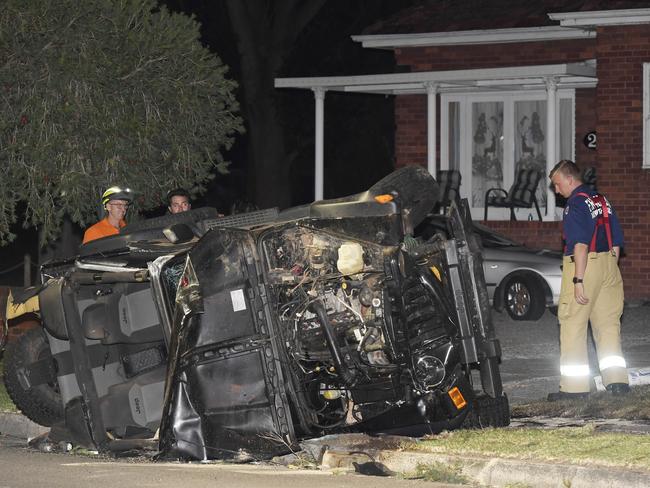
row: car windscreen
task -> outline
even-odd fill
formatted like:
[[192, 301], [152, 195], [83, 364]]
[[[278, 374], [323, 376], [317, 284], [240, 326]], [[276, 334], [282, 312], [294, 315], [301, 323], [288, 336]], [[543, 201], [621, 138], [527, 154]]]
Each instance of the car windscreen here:
[[473, 224], [474, 230], [481, 238], [483, 246], [488, 247], [499, 247], [520, 246], [520, 244], [503, 235], [497, 233], [481, 224], [474, 222]]
[[[521, 244], [514, 241], [503, 235], [498, 233], [487, 227], [475, 221], [473, 223], [473, 230], [480, 238], [483, 246], [491, 248], [500, 247], [520, 246]], [[415, 234], [427, 240], [437, 233], [445, 237], [448, 235], [447, 222], [445, 218], [441, 216], [429, 216], [416, 230]]]

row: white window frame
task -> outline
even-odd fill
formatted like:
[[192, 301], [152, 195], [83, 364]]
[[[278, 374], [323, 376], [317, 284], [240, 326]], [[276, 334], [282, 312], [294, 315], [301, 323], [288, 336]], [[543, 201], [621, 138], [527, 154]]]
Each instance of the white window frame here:
[[642, 168], [646, 169], [650, 169], [650, 63], [643, 63], [643, 157]]
[[[449, 102], [459, 102], [460, 122], [459, 130], [461, 141], [459, 147], [460, 170], [462, 175], [462, 183], [460, 189], [461, 198], [469, 198], [472, 218], [476, 220], [482, 220], [484, 215], [484, 207], [471, 207], [472, 173], [471, 169], [472, 135], [471, 119], [472, 115], [472, 102], [502, 102], [504, 109], [503, 134], [504, 138], [504, 159], [503, 163], [504, 177], [504, 186], [507, 190], [512, 184], [514, 179], [514, 156], [516, 131], [514, 117], [514, 104], [518, 101], [547, 101], [546, 91], [542, 90], [533, 91], [502, 91], [458, 93], [441, 93], [440, 121], [440, 170], [449, 169], [449, 128], [448, 124], [449, 112]], [[571, 139], [571, 159], [575, 161], [575, 89], [558, 89], [556, 101], [556, 113], [559, 118], [561, 100], [571, 99], [572, 110], [571, 131], [573, 135]], [[490, 220], [509, 220], [510, 215], [509, 209], [491, 208], [489, 212]], [[556, 152], [554, 159], [559, 160], [560, 152], [560, 127], [557, 123], [555, 128], [556, 138]], [[518, 209], [514, 211], [518, 219], [525, 220], [531, 210], [527, 209]], [[539, 183], [546, 185], [546, 179]], [[532, 210], [536, 221], [537, 219], [534, 209]], [[557, 216], [562, 214], [556, 211]], [[544, 209], [540, 209], [544, 215]]]

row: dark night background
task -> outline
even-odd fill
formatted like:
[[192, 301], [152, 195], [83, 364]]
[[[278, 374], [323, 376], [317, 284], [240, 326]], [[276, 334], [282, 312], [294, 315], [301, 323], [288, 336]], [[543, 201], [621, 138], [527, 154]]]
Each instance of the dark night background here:
[[[325, 98], [325, 179], [324, 192], [326, 199], [363, 191], [393, 169], [394, 138], [393, 99], [377, 95], [328, 93]], [[300, 33], [296, 41], [291, 45], [276, 77], [297, 77], [351, 75], [394, 72], [395, 68], [392, 52], [374, 49], [364, 49], [350, 38], [375, 22], [413, 4], [416, 0], [328, 0]], [[313, 201], [314, 167], [314, 96], [309, 90], [274, 90], [286, 152], [291, 155], [289, 198], [285, 199], [291, 206]], [[161, 0], [170, 10], [193, 15], [201, 25], [202, 42], [228, 65], [233, 78], [240, 81], [242, 76], [241, 59], [233, 29], [227, 13], [225, 0]], [[194, 207], [214, 206], [227, 215], [235, 202], [257, 203], [247, 184], [252, 172], [247, 143], [248, 134], [242, 134], [225, 157], [231, 162], [229, 175], [217, 175], [206, 193], [193, 202]], [[12, 244], [2, 249], [0, 269], [0, 284], [18, 286], [23, 284], [23, 268], [19, 267], [10, 273], [5, 271], [21, 262], [26, 252], [32, 257], [32, 282], [37, 279], [38, 263], [52, 256], [52, 248], [39, 251], [37, 230], [23, 229], [18, 223], [13, 230], [19, 236]], [[243, 106], [246, 96], [241, 82], [237, 98]], [[162, 215], [166, 210], [162, 206], [158, 212], [148, 216]], [[67, 230], [81, 235], [82, 229], [73, 229]], [[281, 4], [281, 0], [269, 4]]]
[[[393, 166], [393, 99], [375, 95], [328, 93], [325, 100], [325, 197], [330, 198], [361, 191], [389, 172]], [[306, 27], [292, 47], [277, 77], [297, 77], [354, 75], [395, 71], [392, 51], [364, 49], [350, 38], [374, 22], [410, 5], [413, 1], [355, 0], [351, 1], [328, 0]], [[309, 90], [275, 90], [285, 137], [287, 153], [298, 152], [291, 169], [291, 206], [313, 201], [314, 163], [314, 96]], [[204, 44], [217, 53], [230, 68], [234, 79], [241, 80], [241, 64], [230, 22], [222, 0], [165, 0], [165, 4], [171, 9], [193, 15], [201, 24]], [[248, 175], [247, 160], [246, 134], [239, 138], [229, 155], [231, 175], [217, 178], [213, 187], [202, 199], [204, 204], [215, 206], [226, 213], [233, 201], [241, 198], [252, 200], [251, 195], [246, 195], [245, 180]], [[245, 95], [240, 84], [239, 100], [243, 102]]]

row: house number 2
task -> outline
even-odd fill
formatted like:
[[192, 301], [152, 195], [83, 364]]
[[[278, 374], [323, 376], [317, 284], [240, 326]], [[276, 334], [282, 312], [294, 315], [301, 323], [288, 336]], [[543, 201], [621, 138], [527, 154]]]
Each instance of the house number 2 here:
[[597, 146], [597, 136], [596, 131], [589, 131], [584, 137], [583, 142], [586, 148], [593, 150], [596, 150]]

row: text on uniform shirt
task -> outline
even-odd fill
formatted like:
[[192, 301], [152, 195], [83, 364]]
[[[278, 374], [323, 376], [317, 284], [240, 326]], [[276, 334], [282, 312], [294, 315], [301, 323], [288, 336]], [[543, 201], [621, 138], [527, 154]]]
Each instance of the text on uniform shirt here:
[[[600, 201], [595, 202], [590, 198], [585, 198], [584, 202], [588, 205], [592, 220], [602, 214], [602, 205]], [[606, 199], [607, 209], [609, 214], [611, 215], [612, 211], [610, 203]]]

